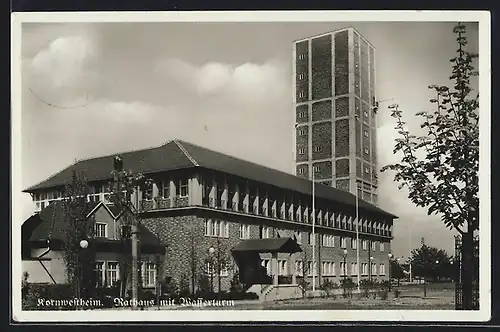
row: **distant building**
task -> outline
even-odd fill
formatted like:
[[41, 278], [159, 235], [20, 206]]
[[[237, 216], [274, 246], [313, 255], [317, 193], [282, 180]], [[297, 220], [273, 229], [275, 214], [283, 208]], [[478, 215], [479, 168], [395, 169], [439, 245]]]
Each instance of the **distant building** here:
[[355, 194], [357, 189], [359, 197], [377, 205], [378, 195], [378, 177], [376, 147], [376, 123], [375, 48], [352, 27], [299, 40], [294, 43], [293, 57], [294, 63], [294, 119], [295, 127], [293, 131], [295, 151], [296, 175], [310, 179], [314, 178], [321, 183]]
[[[140, 200], [143, 211], [142, 215], [141, 244], [144, 248], [143, 280], [148, 279], [147, 287], [151, 287], [156, 279], [173, 278], [178, 285], [181, 280], [192, 280], [192, 265], [196, 261], [196, 279], [200, 275], [209, 275], [214, 281], [214, 288], [217, 292], [220, 278], [221, 290], [228, 290], [234, 274], [255, 263], [264, 271], [262, 278], [247, 279], [248, 283], [272, 283], [270, 276], [280, 275], [280, 283], [293, 275], [311, 280], [314, 269], [317, 276], [317, 287], [326, 279], [339, 283], [345, 273], [356, 281], [358, 267], [363, 278], [387, 279], [389, 267], [388, 254], [391, 249], [393, 221], [397, 217], [363, 200], [359, 201], [359, 224], [355, 217], [355, 197], [348, 192], [318, 184], [316, 190], [316, 269], [312, 263], [312, 186], [309, 180], [249, 162], [182, 141], [174, 140], [158, 147], [122, 153], [124, 168], [141, 173], [154, 180], [154, 185], [145, 193], [139, 192], [131, 200]], [[32, 195], [35, 208], [38, 212], [23, 224], [24, 262], [35, 259], [48, 249], [47, 240], [54, 237], [63, 242], [60, 231], [53, 232], [62, 225], [57, 219], [62, 211], [55, 208], [63, 196], [64, 185], [70, 183], [73, 170], [84, 173], [92, 189], [89, 199], [89, 215], [95, 215], [95, 231], [89, 241], [115, 242], [120, 228], [120, 213], [107, 201], [109, 196], [108, 186], [113, 168], [114, 155], [80, 161], [24, 191]], [[102, 282], [103, 278], [118, 280], [116, 264], [122, 251], [119, 247], [108, 247], [107, 251], [97, 255], [96, 278]], [[58, 282], [63, 282], [64, 268], [59, 245], [51, 251], [52, 262], [45, 264], [46, 271], [59, 276]], [[163, 248], [165, 255], [162, 269], [155, 269], [156, 262], [151, 255]], [[228, 258], [215, 276], [212, 259], [219, 254]], [[240, 253], [259, 252], [258, 256], [237, 256], [242, 257], [256, 257], [256, 262], [235, 259], [234, 251]], [[360, 243], [360, 268], [356, 263], [356, 225], [359, 225]], [[51, 281], [47, 276], [32, 275], [33, 280]]]

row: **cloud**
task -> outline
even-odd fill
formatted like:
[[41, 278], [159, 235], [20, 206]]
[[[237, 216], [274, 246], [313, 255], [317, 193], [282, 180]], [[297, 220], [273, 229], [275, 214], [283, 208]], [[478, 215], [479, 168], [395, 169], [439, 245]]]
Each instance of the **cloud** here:
[[287, 72], [286, 68], [282, 62], [277, 60], [271, 60], [263, 64], [251, 63], [245, 63], [237, 66], [230, 64], [214, 62], [210, 62], [200, 66], [199, 67], [179, 59], [170, 58], [158, 61], [157, 66], [158, 71], [167, 79], [173, 79], [180, 83], [184, 89], [193, 91], [200, 95], [207, 96], [224, 96], [229, 97], [234, 100], [251, 101], [257, 102], [272, 99], [280, 96], [287, 91], [287, 84], [290, 80], [287, 77]]
[[28, 73], [32, 82], [35, 81], [46, 90], [58, 90], [63, 89], [67, 90], [73, 88], [88, 85], [96, 78], [97, 73], [92, 69], [92, 65], [97, 56], [97, 49], [96, 44], [93, 38], [90, 34], [81, 34], [83, 35], [66, 36], [57, 38], [51, 41], [47, 47], [41, 50], [29, 60], [24, 62], [25, 66], [27, 65]]

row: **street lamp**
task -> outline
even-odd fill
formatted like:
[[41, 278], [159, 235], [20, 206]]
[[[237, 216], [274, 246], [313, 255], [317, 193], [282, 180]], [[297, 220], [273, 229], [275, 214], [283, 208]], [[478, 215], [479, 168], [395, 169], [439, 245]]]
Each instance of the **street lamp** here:
[[215, 253], [215, 249], [212, 245], [208, 250], [209, 255], [210, 259], [209, 260], [209, 271], [211, 278], [211, 290], [213, 294], [214, 292], [213, 278], [214, 276], [214, 269], [213, 254]]
[[370, 260], [369, 271], [369, 280], [371, 283], [372, 279], [372, 262], [374, 258], [373, 257], [372, 255], [369, 259]]
[[343, 269], [344, 279], [344, 283], [345, 285], [346, 275], [346, 261], [347, 253], [348, 253], [346, 249], [344, 249], [343, 252]]
[[[87, 240], [83, 239], [79, 242], [79, 245], [82, 250], [78, 253], [77, 276], [77, 290], [76, 288], [77, 297], [78, 301], [81, 297], [81, 287], [83, 276], [83, 272], [82, 259], [81, 259], [83, 249], [87, 248], [89, 244]], [[78, 308], [78, 303], [77, 305], [77, 310]]]
[[391, 265], [393, 256], [392, 253], [390, 253], [388, 254], [389, 264], [389, 270], [388, 268], [389, 276], [389, 291], [391, 291], [392, 282], [391, 281]]

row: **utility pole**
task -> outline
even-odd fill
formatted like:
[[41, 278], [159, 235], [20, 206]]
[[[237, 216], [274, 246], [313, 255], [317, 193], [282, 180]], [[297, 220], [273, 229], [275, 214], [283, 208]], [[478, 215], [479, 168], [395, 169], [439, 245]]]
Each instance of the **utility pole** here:
[[138, 237], [139, 229], [138, 231], [139, 215], [138, 213], [139, 209], [139, 188], [137, 185], [136, 189], [136, 193], [135, 197], [136, 203], [136, 214], [135, 212], [136, 217], [132, 226], [131, 236], [132, 244], [132, 309], [135, 310], [137, 309], [138, 293]]

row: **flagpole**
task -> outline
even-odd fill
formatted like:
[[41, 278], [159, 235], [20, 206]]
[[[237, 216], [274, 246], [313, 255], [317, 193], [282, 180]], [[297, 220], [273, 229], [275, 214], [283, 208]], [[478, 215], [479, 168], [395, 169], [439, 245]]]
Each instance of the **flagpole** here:
[[313, 166], [312, 173], [312, 215], [313, 213], [312, 220], [312, 238], [313, 244], [312, 242], [313, 247], [312, 258], [312, 287], [313, 293], [315, 290], [315, 276], [316, 278], [315, 259], [316, 242], [315, 231], [315, 171]]
[[357, 267], [357, 289], [359, 293], [360, 291], [360, 255], [359, 248], [360, 244], [359, 239], [359, 228], [360, 224], [359, 217], [359, 202], [357, 182], [358, 181], [356, 178], [355, 197], [355, 202], [356, 224], [356, 241]]

